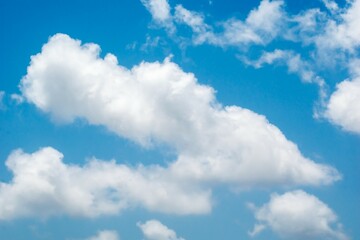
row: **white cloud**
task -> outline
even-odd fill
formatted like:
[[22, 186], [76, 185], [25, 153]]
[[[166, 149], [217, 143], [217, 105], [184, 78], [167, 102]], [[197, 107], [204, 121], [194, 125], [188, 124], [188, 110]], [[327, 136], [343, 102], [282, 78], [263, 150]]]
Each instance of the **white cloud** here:
[[349, 80], [345, 80], [341, 82], [337, 85], [336, 90], [331, 96], [326, 110], [325, 115], [331, 122], [340, 126], [345, 130], [359, 134], [360, 134], [360, 60], [354, 60], [350, 65], [351, 71], [354, 79]]
[[186, 9], [181, 5], [177, 5], [175, 8], [175, 14], [174, 16], [176, 21], [187, 25], [192, 28], [193, 32], [205, 32], [207, 27], [207, 26], [204, 22], [204, 16], [199, 13], [194, 11], [190, 11]]
[[[266, 0], [262, 0], [259, 6], [251, 11], [245, 21], [240, 20], [233, 18], [217, 24], [222, 26], [221, 31], [214, 31], [212, 26], [205, 23], [204, 16], [200, 13], [186, 9], [181, 5], [177, 5], [175, 8], [175, 13], [172, 22], [172, 26], [175, 23], [188, 25], [192, 29], [193, 37], [193, 43], [197, 45], [206, 43], [212, 45], [225, 47], [228, 46], [243, 47], [250, 44], [265, 45], [279, 35], [285, 16], [282, 8], [284, 4], [282, 0], [276, 0], [272, 1]], [[157, 19], [154, 15], [152, 10], [147, 7], [155, 20]], [[171, 17], [167, 17], [166, 19], [171, 19]]]
[[282, 8], [283, 6], [283, 1], [273, 1], [263, 0], [258, 7], [250, 12], [245, 21], [243, 21], [233, 18], [222, 23], [224, 31], [215, 35], [208, 39], [208, 43], [221, 46], [235, 46], [242, 47], [250, 44], [261, 45], [265, 45], [279, 35], [284, 20], [285, 14]]
[[193, 40], [194, 44], [201, 44], [205, 42], [214, 37], [214, 33], [212, 31], [211, 27], [205, 23], [203, 15], [197, 12], [188, 10], [181, 5], [176, 5], [175, 10], [174, 18], [177, 23], [184, 24], [190, 27], [192, 30], [194, 34]]
[[0, 182], [0, 220], [6, 220], [25, 217], [36, 217], [45, 218], [58, 215], [64, 215], [86, 217], [96, 217], [102, 215], [111, 215], [118, 214], [121, 210], [131, 207], [142, 207], [152, 211], [174, 214], [198, 214], [210, 212], [211, 208], [210, 195], [208, 191], [197, 189], [193, 186], [186, 186], [172, 180], [162, 168], [155, 166], [131, 168], [125, 165], [117, 164], [113, 161], [104, 161], [93, 159], [83, 166], [65, 164], [62, 160], [63, 155], [52, 147], [47, 147], [31, 154], [24, 153], [20, 150], [14, 151], [8, 158], [6, 162], [7, 167], [13, 174], [13, 180], [8, 183]]
[[[316, 42], [318, 49], [325, 52], [332, 49], [339, 49], [346, 50], [350, 52], [354, 52], [356, 48], [360, 46], [360, 0], [353, 0], [349, 2], [350, 6], [347, 8], [341, 9], [341, 14], [337, 14], [334, 18], [328, 20], [325, 30], [325, 33], [318, 36]], [[331, 8], [336, 9], [336, 6]]]
[[246, 24], [257, 31], [266, 38], [270, 37], [271, 39], [275, 37], [279, 32], [281, 28], [281, 23], [284, 19], [284, 11], [282, 8], [285, 3], [281, 0], [275, 0], [271, 1], [267, 0], [262, 0], [258, 8], [250, 12], [246, 20]]
[[92, 237], [88, 238], [86, 239], [88, 240], [118, 240], [120, 239], [118, 233], [116, 231], [110, 230], [103, 230], [96, 233], [98, 234]]
[[141, 1], [143, 4], [148, 10], [151, 13], [154, 20], [162, 22], [165, 21], [169, 20], [171, 18], [170, 7], [169, 2], [168, 4], [167, 0], [141, 0]]
[[262, 231], [266, 229], [266, 226], [263, 224], [255, 224], [253, 229], [252, 231], [248, 231], [248, 235], [251, 237], [253, 237], [257, 235], [262, 232]]
[[311, 68], [310, 64], [302, 59], [300, 55], [292, 51], [277, 49], [271, 52], [265, 52], [256, 60], [251, 60], [240, 58], [242, 60], [248, 65], [250, 65], [256, 68], [260, 68], [267, 64], [271, 65], [272, 64], [278, 64], [287, 66], [289, 73], [293, 73], [298, 75], [303, 82], [308, 83], [316, 83], [320, 79]]
[[255, 215], [256, 219], [260, 222], [260, 225], [255, 225], [254, 234], [260, 232], [258, 226], [267, 226], [284, 239], [331, 239], [344, 240], [348, 239], [341, 229], [341, 224], [339, 223], [335, 214], [327, 205], [314, 196], [306, 193], [300, 190], [289, 192], [282, 195], [274, 194], [271, 197], [270, 202], [257, 209]]
[[169, 4], [167, 0], [141, 0], [142, 3], [151, 14], [154, 21], [161, 26], [166, 28], [169, 32], [169, 33], [173, 33], [175, 30], [175, 28], [172, 21], [171, 9]]
[[338, 5], [335, 1], [331, 0], [322, 0], [322, 1], [327, 9], [332, 13], [334, 14], [339, 10], [339, 6]]
[[162, 224], [162, 223], [156, 220], [150, 220], [144, 223], [139, 223], [137, 224], [143, 233], [144, 237], [148, 240], [184, 240], [183, 238], [177, 237], [177, 235], [175, 231]]
[[21, 81], [21, 90], [25, 98], [42, 110], [49, 113], [57, 121], [70, 122], [77, 118], [86, 119], [91, 125], [103, 125], [120, 136], [125, 137], [146, 146], [156, 145], [159, 141], [174, 148], [178, 155], [178, 159], [169, 165], [171, 174], [185, 181], [195, 180], [204, 183], [221, 183], [239, 186], [258, 185], [262, 186], [279, 185], [316, 185], [329, 184], [341, 178], [336, 170], [328, 166], [316, 163], [302, 156], [297, 146], [286, 138], [277, 127], [269, 123], [265, 117], [237, 106], [222, 107], [215, 99], [214, 91], [211, 87], [199, 84], [193, 73], [186, 73], [177, 65], [168, 59], [161, 63], [142, 63], [129, 69], [117, 64], [116, 57], [108, 53], [104, 59], [98, 56], [100, 49], [98, 45], [92, 44], [81, 45], [80, 41], [74, 40], [64, 34], [57, 34], [44, 45], [41, 53], [33, 56], [27, 74]]
[[245, 64], [250, 65], [256, 68], [262, 68], [265, 64], [269, 64], [270, 65], [278, 62], [285, 61], [292, 55], [292, 52], [284, 50], [277, 49], [272, 52], [263, 52], [263, 54], [256, 60], [250, 60], [241, 56], [239, 57]]
[[283, 34], [284, 39], [294, 42], [300, 42], [305, 45], [309, 45], [314, 43], [318, 35], [322, 34], [324, 30], [323, 30], [326, 25], [328, 18], [327, 14], [326, 14], [316, 7], [312, 9], [308, 9], [297, 14], [292, 16], [288, 16], [287, 20], [288, 22], [287, 28]]

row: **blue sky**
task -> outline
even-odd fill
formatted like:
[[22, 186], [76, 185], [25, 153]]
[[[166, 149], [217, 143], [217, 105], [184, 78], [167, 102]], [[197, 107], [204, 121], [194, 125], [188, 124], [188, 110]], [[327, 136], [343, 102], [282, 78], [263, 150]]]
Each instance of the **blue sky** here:
[[360, 234], [360, 176], [360, 1], [304, 0], [300, 1], [266, 0], [259, 1], [207, 0], [192, 1], [168, 0], [108, 1], [0, 1], [0, 63], [0, 239], [143, 239], [147, 240], [236, 239], [356, 239]]

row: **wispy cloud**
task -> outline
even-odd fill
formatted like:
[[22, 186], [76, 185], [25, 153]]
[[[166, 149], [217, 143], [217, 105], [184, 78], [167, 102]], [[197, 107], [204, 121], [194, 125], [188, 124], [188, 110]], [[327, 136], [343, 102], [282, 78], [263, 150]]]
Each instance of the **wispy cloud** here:
[[110, 230], [104, 230], [100, 231], [94, 236], [88, 238], [85, 240], [118, 240], [120, 239], [118, 233], [116, 231]]

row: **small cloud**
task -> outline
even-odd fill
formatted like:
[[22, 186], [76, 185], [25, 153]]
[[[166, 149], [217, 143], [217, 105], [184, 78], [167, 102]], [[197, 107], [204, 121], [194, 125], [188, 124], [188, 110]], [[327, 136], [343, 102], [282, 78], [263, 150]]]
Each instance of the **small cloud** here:
[[145, 43], [141, 45], [140, 49], [141, 51], [145, 51], [145, 52], [158, 46], [160, 41], [160, 37], [158, 36], [153, 38], [149, 36], [146, 37], [146, 41]]
[[157, 220], [150, 220], [144, 223], [137, 223], [137, 225], [141, 230], [146, 240], [186, 240], [182, 238], [177, 236], [176, 232], [174, 230], [170, 229]]
[[252, 231], [249, 231], [248, 234], [249, 236], [253, 237], [255, 236], [264, 230], [265, 230], [266, 226], [262, 224], [255, 224], [255, 225]]
[[0, 110], [4, 111], [6, 108], [6, 106], [4, 102], [5, 92], [4, 91], [0, 91]]
[[116, 231], [108, 230], [102, 230], [97, 233], [97, 235], [91, 237], [86, 239], [87, 240], [120, 240], [118, 233]]
[[137, 41], [135, 41], [129, 44], [127, 44], [125, 48], [127, 49], [125, 50], [135, 50], [136, 49], [138, 44]]
[[249, 232], [249, 236], [254, 236], [262, 231], [267, 227], [284, 239], [316, 239], [347, 240], [348, 238], [343, 232], [341, 228], [336, 215], [328, 206], [316, 197], [301, 190], [295, 190], [297, 191], [286, 192], [284, 195], [272, 194], [270, 201], [257, 210], [255, 212], [255, 217], [258, 221], [253, 230]]
[[23, 103], [25, 100], [23, 96], [18, 94], [11, 94], [11, 96], [10, 96], [12, 101], [14, 101], [17, 105], [18, 103], [18, 105]]

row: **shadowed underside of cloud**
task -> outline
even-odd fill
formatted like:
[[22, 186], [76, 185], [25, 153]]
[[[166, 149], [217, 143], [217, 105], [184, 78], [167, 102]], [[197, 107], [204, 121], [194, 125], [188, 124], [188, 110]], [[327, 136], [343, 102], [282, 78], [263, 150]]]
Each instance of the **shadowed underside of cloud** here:
[[346, 240], [349, 238], [341, 231], [341, 224], [339, 223], [335, 214], [327, 205], [314, 196], [300, 190], [295, 190], [297, 191], [288, 192], [282, 195], [272, 194], [270, 202], [255, 210], [255, 216], [259, 223], [255, 225], [254, 230], [248, 234], [255, 236], [268, 227], [284, 239], [318, 239], [341, 240]]

